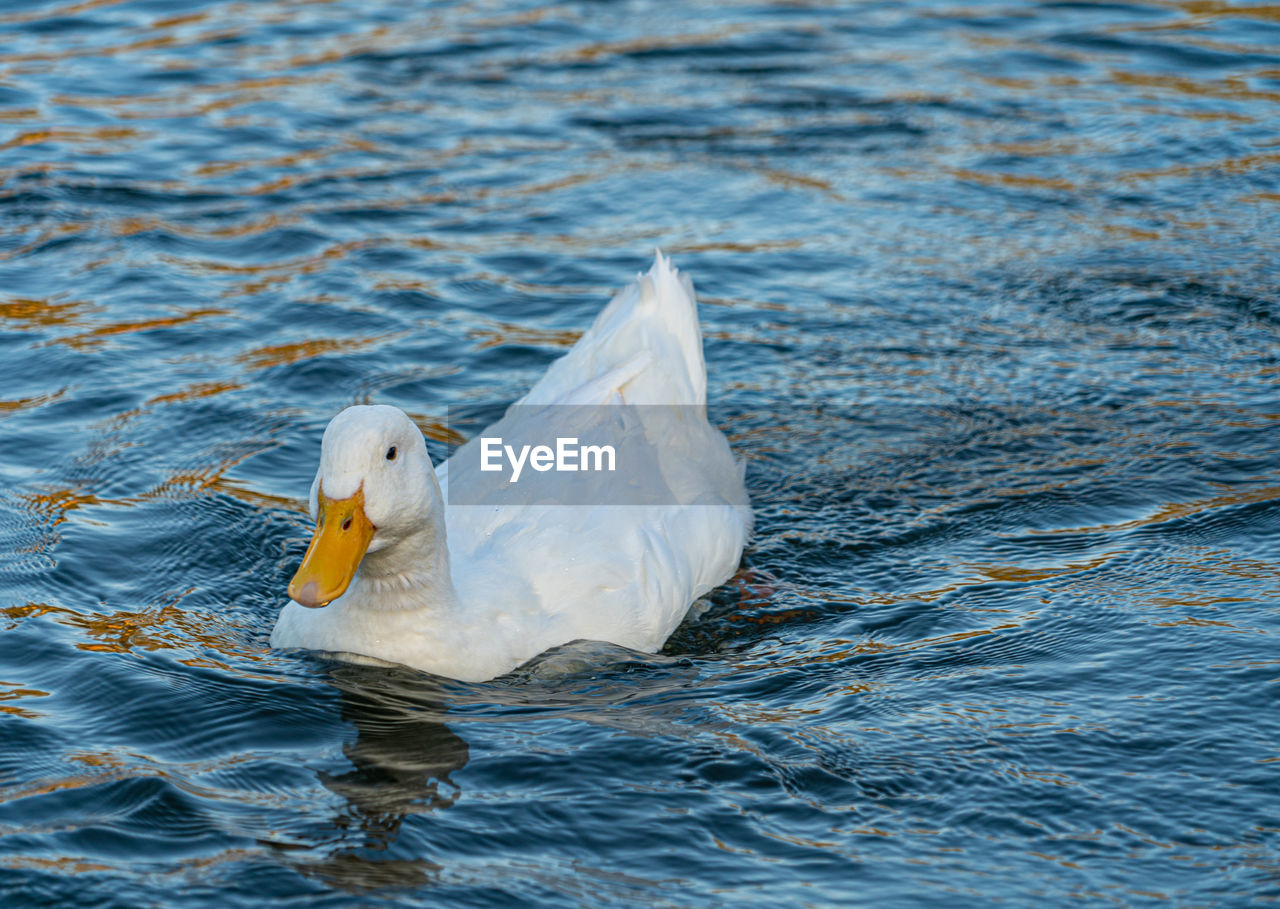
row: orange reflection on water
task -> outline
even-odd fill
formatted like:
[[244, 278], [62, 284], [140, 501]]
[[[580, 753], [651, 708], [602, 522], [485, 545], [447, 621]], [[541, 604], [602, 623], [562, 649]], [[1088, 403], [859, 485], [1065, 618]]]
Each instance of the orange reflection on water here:
[[1192, 516], [1216, 509], [1266, 502], [1280, 499], [1280, 486], [1267, 486], [1258, 488], [1246, 489], [1198, 499], [1187, 502], [1168, 503], [1159, 507], [1150, 515], [1122, 522], [1070, 528], [1040, 529], [1029, 529], [1026, 533], [1035, 535], [1074, 534], [1089, 534], [1122, 532]]
[[750, 31], [750, 25], [728, 25], [699, 32], [647, 36], [608, 42], [599, 42], [582, 45], [560, 55], [565, 61], [594, 61], [606, 56], [635, 54], [650, 51], [672, 50], [687, 47], [710, 46], [721, 44], [736, 36]]
[[56, 391], [12, 400], [0, 400], [0, 415], [36, 408], [48, 403], [59, 400], [66, 392], [68, 388], [64, 387]]
[[54, 858], [20, 854], [0, 857], [0, 867], [20, 871], [34, 871], [42, 873], [54, 873], [71, 874], [113, 872], [117, 870], [115, 867], [88, 861], [72, 856], [62, 856]]
[[176, 315], [135, 321], [125, 321], [101, 325], [76, 335], [52, 339], [48, 343], [65, 345], [75, 349], [84, 349], [102, 343], [107, 338], [117, 335], [141, 332], [188, 324], [212, 317], [226, 316], [232, 314], [227, 310], [212, 308], [194, 310]]
[[1232, 623], [1223, 621], [1203, 619], [1190, 616], [1187, 616], [1181, 619], [1172, 621], [1149, 623], [1154, 627], [1175, 627], [1182, 626], [1220, 628], [1233, 633], [1251, 633], [1262, 634], [1267, 633], [1261, 629], [1243, 629]]
[[0, 111], [0, 120], [9, 120], [13, 121], [22, 120], [37, 120], [43, 116], [42, 110], [35, 108], [7, 108]]
[[176, 392], [159, 395], [148, 400], [143, 407], [149, 407], [157, 404], [179, 402], [184, 402], [206, 398], [233, 391], [238, 390], [244, 387], [241, 383], [226, 381], [215, 381], [211, 382], [198, 383]]
[[858, 656], [886, 653], [901, 653], [934, 648], [1019, 629], [1027, 622], [1035, 618], [1039, 613], [1028, 612], [1015, 621], [1009, 621], [983, 628], [971, 629], [902, 642], [882, 641], [866, 639], [855, 642], [849, 641], [839, 641], [840, 646], [834, 650], [817, 655], [805, 654], [792, 658], [778, 659], [774, 665], [785, 667], [801, 667], [820, 662], [839, 662]]
[[1193, 557], [1170, 557], [1164, 561], [1170, 568], [1178, 572], [1206, 572], [1234, 579], [1249, 579], [1272, 580], [1277, 582], [1276, 594], [1280, 596], [1280, 564], [1270, 561], [1242, 556], [1229, 550], [1219, 549], [1197, 548]]
[[261, 101], [279, 88], [323, 81], [326, 77], [310, 74], [252, 77], [205, 84], [185, 86], [181, 89], [153, 94], [132, 94], [113, 96], [59, 94], [52, 98], [53, 103], [87, 109], [107, 108], [112, 117], [122, 120], [141, 120], [162, 117], [203, 117], [212, 112], [241, 106]]
[[214, 643], [213, 638], [218, 637], [218, 643], [225, 643], [220, 636], [212, 636], [191, 622], [190, 615], [177, 607], [176, 602], [155, 610], [123, 611], [109, 614], [71, 615], [65, 622], [85, 630], [96, 641], [76, 643], [77, 649], [96, 652], [129, 653], [135, 649], [154, 650], [186, 649], [188, 635], [209, 647]]
[[82, 324], [86, 315], [100, 311], [101, 307], [88, 301], [78, 300], [59, 302], [44, 298], [9, 297], [0, 302], [0, 319], [18, 323], [10, 327], [20, 330], [29, 330], [38, 326], [43, 327], [67, 324]]
[[1094, 558], [1079, 562], [1073, 562], [1058, 566], [1024, 566], [1012, 564], [980, 563], [968, 563], [963, 566], [966, 570], [977, 571], [983, 580], [1002, 582], [1024, 583], [1049, 580], [1067, 575], [1091, 571], [1107, 563], [1117, 556], [1122, 555], [1124, 551], [1119, 550], [1102, 554]]
[[18, 606], [0, 608], [0, 615], [9, 620], [11, 629], [21, 622], [49, 616], [60, 625], [77, 629], [91, 639], [75, 644], [77, 649], [91, 652], [127, 654], [136, 650], [189, 652], [201, 648], [226, 656], [236, 663], [246, 658], [256, 661], [263, 653], [249, 643], [252, 631], [221, 614], [183, 608], [178, 604], [196, 588], [190, 588], [165, 605], [137, 610], [82, 613], [67, 607], [43, 603], [29, 603]]
[[240, 354], [236, 359], [254, 369], [264, 369], [276, 366], [287, 365], [335, 352], [354, 352], [399, 337], [403, 333], [367, 337], [316, 339], [285, 344], [267, 345]]
[[[1, 143], [0, 150], [19, 147], [55, 142], [86, 143], [96, 142], [117, 143], [121, 140], [139, 138], [148, 135], [141, 130], [125, 127], [110, 127], [80, 128], [60, 127], [28, 131]], [[109, 150], [112, 153], [118, 152], [118, 148], [113, 145]]]
[[945, 171], [960, 180], [982, 184], [1002, 186], [1014, 189], [1036, 189], [1075, 193], [1083, 189], [1080, 185], [1061, 178], [1051, 178], [1028, 174], [1019, 174], [1003, 172], [990, 172], [952, 167]]
[[488, 327], [475, 328], [468, 331], [469, 337], [478, 341], [476, 349], [481, 350], [513, 344], [568, 349], [581, 337], [582, 331], [542, 329], [494, 320], [483, 320]]
[[[49, 697], [49, 692], [32, 688], [25, 688], [13, 683], [0, 681], [0, 702], [14, 701], [29, 698]], [[10, 703], [0, 703], [0, 713], [31, 719], [43, 716], [39, 712], [31, 710]]]
[[[1127, 182], [1147, 180], [1171, 176], [1184, 177], [1202, 173], [1214, 173], [1247, 174], [1272, 168], [1280, 161], [1280, 152], [1261, 152], [1230, 158], [1221, 158], [1208, 162], [1185, 165], [1173, 165], [1163, 168], [1145, 171], [1136, 171], [1122, 175], [1121, 179]], [[1279, 92], [1276, 100], [1280, 100]]]
[[107, 504], [123, 504], [118, 500], [105, 500], [89, 493], [70, 488], [62, 488], [39, 492], [21, 493], [18, 498], [32, 511], [46, 519], [52, 528], [66, 521], [69, 513], [83, 507]]
[[174, 267], [193, 273], [259, 275], [280, 272], [288, 272], [300, 275], [318, 272], [334, 260], [343, 258], [350, 252], [377, 245], [379, 241], [375, 239], [364, 239], [331, 244], [318, 254], [266, 263], [230, 263], [212, 259], [199, 259], [192, 256], [177, 257], [164, 255], [159, 257]]

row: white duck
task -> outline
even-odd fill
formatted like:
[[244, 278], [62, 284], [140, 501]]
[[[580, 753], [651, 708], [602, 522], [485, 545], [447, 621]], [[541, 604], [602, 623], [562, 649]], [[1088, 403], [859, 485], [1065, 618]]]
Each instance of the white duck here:
[[[652, 653], [660, 648], [696, 599], [725, 581], [735, 572], [753, 520], [742, 474], [725, 438], [705, 418], [706, 373], [692, 285], [659, 252], [650, 271], [617, 295], [581, 338], [503, 418], [480, 436], [539, 435], [558, 414], [595, 415], [614, 436], [640, 440], [655, 456], [639, 500], [658, 504], [622, 504], [589, 498], [594, 504], [562, 505], [517, 500], [507, 473], [476, 470], [476, 438], [433, 471], [420, 430], [401, 410], [388, 406], [353, 406], [336, 415], [324, 432], [319, 468], [309, 496], [315, 533], [271, 638], [271, 646], [305, 648], [406, 665], [456, 679], [479, 682], [504, 674], [551, 647], [581, 639], [605, 641]], [[611, 473], [604, 482], [625, 483], [627, 478]]]

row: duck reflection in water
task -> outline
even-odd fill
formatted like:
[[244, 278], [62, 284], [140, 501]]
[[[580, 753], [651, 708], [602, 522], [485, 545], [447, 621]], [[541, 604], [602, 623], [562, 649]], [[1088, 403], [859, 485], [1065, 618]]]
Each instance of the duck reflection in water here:
[[[328, 668], [329, 681], [342, 695], [342, 719], [356, 727], [356, 738], [342, 747], [351, 768], [341, 772], [319, 772], [320, 783], [344, 800], [339, 812], [309, 838], [308, 859], [297, 864], [298, 870], [348, 890], [363, 891], [388, 886], [418, 886], [435, 881], [444, 867], [430, 859], [436, 827], [421, 817], [451, 807], [462, 793], [452, 776], [469, 762], [469, 745], [446, 725], [450, 707], [481, 704], [506, 717], [508, 709], [557, 716], [569, 715], [644, 738], [687, 735], [691, 707], [682, 695], [698, 684], [700, 673], [683, 657], [642, 653], [605, 642], [579, 641], [549, 650], [497, 683], [467, 692], [467, 686], [404, 667], [333, 663]], [[694, 610], [700, 616], [711, 604], [698, 603]]]
[[446, 726], [442, 681], [405, 668], [341, 664], [331, 666], [329, 679], [342, 695], [342, 718], [356, 727], [356, 738], [342, 747], [352, 769], [340, 773], [320, 772], [320, 783], [345, 801], [345, 807], [332, 819], [335, 850], [318, 863], [307, 862], [304, 869], [349, 889], [361, 890], [392, 885], [415, 885], [431, 881], [442, 868], [412, 848], [397, 848], [405, 818], [450, 807], [461, 792], [450, 776], [468, 763], [469, 745]]

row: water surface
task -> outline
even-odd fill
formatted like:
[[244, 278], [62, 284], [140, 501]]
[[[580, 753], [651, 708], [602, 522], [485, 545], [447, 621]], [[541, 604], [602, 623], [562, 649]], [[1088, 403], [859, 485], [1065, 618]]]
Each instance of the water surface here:
[[[11, 2], [0, 13], [0, 890], [6, 906], [728, 906], [1095, 904], [1255, 905], [1280, 899], [1280, 613], [1280, 268], [1280, 8], [1256, 3], [595, 3], [199, 2]], [[302, 508], [326, 421], [350, 402], [395, 403], [415, 416], [437, 458], [449, 452], [448, 408], [514, 401], [661, 245], [699, 287], [714, 416], [744, 458], [759, 523], [743, 580], [726, 586], [655, 655], [572, 647], [506, 679], [472, 685], [270, 650], [267, 638], [309, 534]]]

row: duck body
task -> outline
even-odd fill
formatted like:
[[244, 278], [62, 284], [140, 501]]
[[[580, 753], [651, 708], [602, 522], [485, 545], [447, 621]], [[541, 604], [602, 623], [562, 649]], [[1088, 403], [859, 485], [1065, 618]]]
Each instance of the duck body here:
[[[659, 649], [695, 600], [728, 579], [736, 570], [753, 522], [742, 471], [722, 433], [706, 420], [706, 375], [692, 285], [659, 252], [650, 271], [619, 293], [575, 344], [506, 415], [433, 469], [420, 432], [402, 411], [384, 405], [344, 409], [327, 427], [310, 501], [316, 534], [271, 636], [271, 646], [304, 648], [409, 666], [459, 680], [482, 681], [504, 674], [550, 648], [579, 639], [604, 641], [651, 653]], [[509, 483], [510, 474], [481, 468], [477, 449], [485, 439], [546, 435], [562, 423], [565, 432], [597, 436], [646, 454], [642, 476], [607, 473], [567, 475], [558, 489], [576, 491], [575, 505], [548, 495], [545, 485]]]

